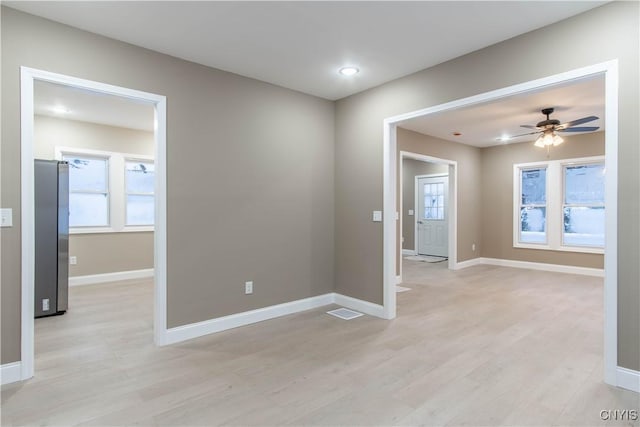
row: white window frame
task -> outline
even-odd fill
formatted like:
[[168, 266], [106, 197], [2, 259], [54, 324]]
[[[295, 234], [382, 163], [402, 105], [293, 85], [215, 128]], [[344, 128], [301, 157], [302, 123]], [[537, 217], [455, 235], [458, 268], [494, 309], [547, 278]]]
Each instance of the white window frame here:
[[103, 225], [73, 226], [69, 225], [70, 229], [87, 230], [99, 228], [100, 229], [106, 229], [111, 227], [111, 185], [110, 180], [111, 172], [110, 157], [104, 155], [72, 153], [63, 152], [57, 160], [64, 160], [63, 156], [76, 156], [85, 159], [102, 160], [106, 162], [105, 176], [106, 180], [105, 184], [106, 186], [104, 192], [82, 190], [78, 191], [73, 191], [69, 187], [69, 194], [75, 193], [76, 194], [106, 194], [107, 200], [107, 211], [106, 216], [107, 220], [107, 224]]
[[154, 225], [142, 226], [126, 226], [126, 197], [125, 162], [128, 160], [138, 160], [148, 162], [154, 162], [153, 156], [136, 154], [71, 147], [56, 146], [54, 149], [56, 160], [62, 160], [63, 156], [71, 156], [105, 158], [108, 160], [108, 164], [109, 214], [109, 226], [79, 227], [69, 227], [69, 234], [86, 234], [132, 232], [145, 232], [154, 231]]
[[[137, 227], [149, 227], [153, 228], [153, 225], [127, 225], [126, 221], [127, 217], [127, 211], [128, 207], [127, 198], [129, 195], [140, 196], [148, 196], [155, 197], [155, 190], [151, 193], [142, 193], [130, 192], [128, 188], [126, 176], [126, 166], [127, 162], [136, 162], [150, 164], [155, 166], [153, 159], [144, 158], [143, 156], [136, 155], [135, 157], [127, 156], [123, 157], [124, 185], [124, 226], [128, 228]], [[154, 169], [154, 175], [155, 173], [155, 167]]]
[[[518, 248], [600, 254], [604, 254], [604, 247], [582, 246], [563, 245], [563, 228], [564, 218], [563, 214], [564, 198], [564, 170], [566, 166], [593, 164], [604, 164], [605, 156], [593, 156], [588, 157], [513, 164], [513, 247]], [[546, 167], [546, 243], [532, 243], [520, 241], [521, 180], [521, 172], [528, 169], [532, 169]]]
[[[550, 212], [549, 208], [550, 182], [550, 169], [547, 162], [538, 162], [534, 163], [519, 165], [515, 173], [514, 189], [517, 185], [517, 196], [514, 192], [514, 205], [515, 209], [514, 214], [517, 210], [517, 219], [514, 215], [514, 222], [517, 221], [515, 229], [517, 233], [514, 237], [514, 242], [518, 244], [518, 247], [537, 248], [535, 249], [546, 248], [550, 249], [550, 241], [549, 216]], [[521, 211], [523, 207], [521, 186], [522, 182], [522, 172], [538, 169], [545, 169], [545, 204], [530, 204], [525, 206], [540, 207], [545, 207], [545, 241], [537, 243], [535, 242], [521, 242]]]

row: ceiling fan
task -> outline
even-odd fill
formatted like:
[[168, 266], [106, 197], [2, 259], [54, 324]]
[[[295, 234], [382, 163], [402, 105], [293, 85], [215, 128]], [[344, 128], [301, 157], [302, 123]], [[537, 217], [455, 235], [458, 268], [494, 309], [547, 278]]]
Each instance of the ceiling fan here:
[[563, 123], [556, 119], [551, 119], [549, 116], [554, 112], [554, 108], [546, 108], [541, 110], [542, 114], [546, 115], [546, 119], [534, 125], [521, 125], [522, 128], [535, 129], [535, 131], [510, 137], [514, 138], [527, 135], [540, 134], [534, 145], [538, 147], [547, 147], [559, 145], [564, 141], [556, 132], [589, 132], [598, 130], [600, 128], [595, 126], [585, 127], [578, 127], [578, 125], [590, 122], [599, 119], [595, 116], [590, 116]]

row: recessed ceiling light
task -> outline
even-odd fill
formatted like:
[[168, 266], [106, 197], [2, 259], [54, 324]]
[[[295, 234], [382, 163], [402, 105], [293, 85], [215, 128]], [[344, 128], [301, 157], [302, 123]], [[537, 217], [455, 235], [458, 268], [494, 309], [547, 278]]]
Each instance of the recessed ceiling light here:
[[351, 76], [357, 74], [359, 71], [359, 69], [355, 67], [349, 66], [347, 67], [343, 67], [338, 70], [339, 74], [346, 76]]
[[456, 136], [460, 136], [463, 135], [459, 132], [453, 132], [453, 135]]

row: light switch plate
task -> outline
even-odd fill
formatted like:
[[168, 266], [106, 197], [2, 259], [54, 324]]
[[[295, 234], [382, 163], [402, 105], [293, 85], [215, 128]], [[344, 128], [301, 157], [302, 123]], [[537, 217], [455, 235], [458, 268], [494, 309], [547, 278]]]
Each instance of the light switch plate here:
[[372, 220], [372, 221], [377, 222], [382, 222], [382, 211], [373, 211]]
[[3, 227], [12, 227], [12, 209], [10, 208], [3, 208], [1, 209], [0, 210], [0, 226]]
[[408, 214], [409, 216], [413, 216], [414, 214], [414, 210], [408, 210]]

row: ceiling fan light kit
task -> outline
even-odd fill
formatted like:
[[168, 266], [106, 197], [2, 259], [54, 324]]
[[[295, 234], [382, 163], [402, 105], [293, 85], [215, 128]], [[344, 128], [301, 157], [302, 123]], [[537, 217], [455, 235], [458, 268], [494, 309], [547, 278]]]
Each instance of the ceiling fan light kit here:
[[564, 139], [559, 136], [557, 132], [590, 132], [598, 130], [600, 127], [575, 127], [578, 125], [599, 119], [595, 116], [590, 116], [564, 123], [561, 124], [559, 120], [555, 119], [550, 119], [550, 115], [554, 112], [554, 108], [546, 108], [541, 110], [542, 114], [546, 115], [546, 119], [538, 123], [534, 126], [530, 125], [521, 125], [521, 127], [536, 130], [532, 132], [513, 136], [508, 139], [516, 138], [521, 136], [532, 135], [540, 133], [539, 137], [535, 141], [534, 146], [543, 148], [546, 147], [548, 151], [551, 146], [556, 146], [564, 142]]
[[541, 147], [556, 146], [564, 142], [564, 139], [555, 133], [555, 131], [546, 131], [538, 137], [534, 144], [537, 147]]

